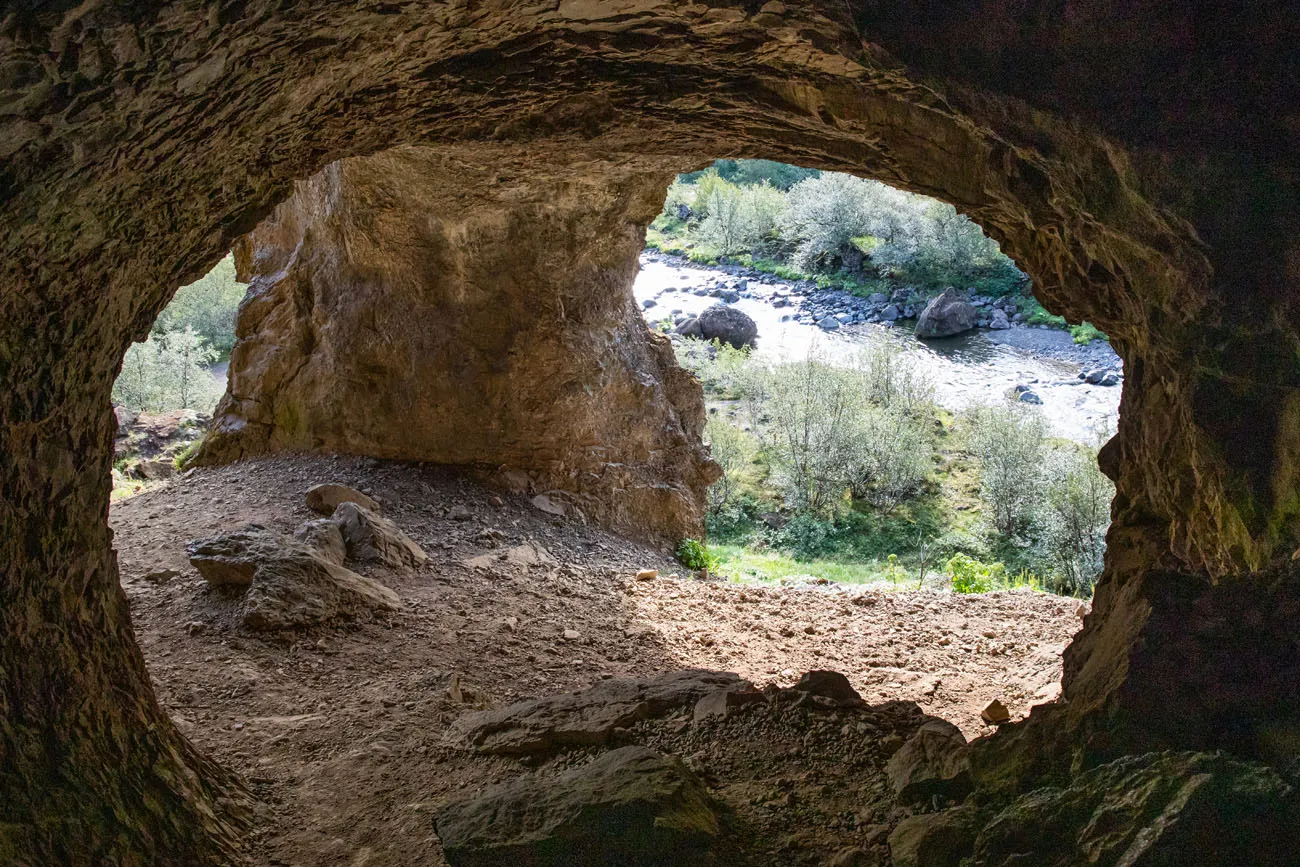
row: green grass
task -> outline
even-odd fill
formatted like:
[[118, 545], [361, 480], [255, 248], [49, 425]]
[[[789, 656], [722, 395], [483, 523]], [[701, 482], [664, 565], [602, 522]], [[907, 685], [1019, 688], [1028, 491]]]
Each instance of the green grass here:
[[710, 550], [718, 559], [717, 574], [734, 581], [777, 581], [802, 577], [822, 578], [839, 583], [885, 583], [901, 587], [908, 586], [906, 581], [892, 580], [888, 564], [879, 561], [865, 562], [846, 562], [830, 559], [817, 559], [801, 562], [777, 551], [754, 552], [735, 544], [710, 545]]
[[1081, 345], [1086, 345], [1095, 340], [1109, 341], [1107, 335], [1102, 332], [1090, 323], [1085, 321], [1079, 325], [1070, 327], [1070, 332], [1074, 343]]
[[1031, 325], [1047, 325], [1059, 328], [1065, 328], [1067, 323], [1064, 317], [1051, 314], [1034, 298], [1030, 297], [1023, 309], [1024, 321]]

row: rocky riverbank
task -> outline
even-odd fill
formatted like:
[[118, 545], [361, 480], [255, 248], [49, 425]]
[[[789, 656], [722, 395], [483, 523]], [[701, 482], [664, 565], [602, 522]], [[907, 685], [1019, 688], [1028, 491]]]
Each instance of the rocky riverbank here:
[[[686, 290], [695, 295], [717, 298], [725, 304], [751, 298], [782, 310], [781, 320], [814, 325], [828, 332], [858, 324], [912, 326], [934, 294], [907, 287], [863, 297], [843, 290], [819, 288], [813, 280], [786, 280], [769, 273], [739, 265], [702, 265], [683, 258], [648, 249], [642, 256], [642, 262], [656, 262], [701, 273], [701, 278]], [[976, 309], [975, 328], [987, 331], [988, 340], [1037, 356], [1072, 363], [1088, 370], [1114, 371], [1122, 380], [1122, 362], [1107, 342], [1100, 339], [1085, 345], [1075, 344], [1067, 330], [1043, 324], [1032, 325], [1025, 322], [1026, 298], [1001, 298], [965, 293], [964, 300]], [[676, 326], [690, 317], [681, 311], [660, 310], [658, 301], [648, 298], [643, 304], [648, 322], [668, 317]]]
[[[933, 385], [936, 403], [952, 412], [1009, 398], [1040, 406], [1054, 435], [1092, 444], [1100, 433], [1115, 429], [1123, 370], [1117, 356], [1104, 340], [1080, 347], [1064, 329], [1031, 327], [1011, 321], [1005, 300], [989, 314], [987, 305], [974, 308], [990, 320], [997, 314], [1008, 318], [1008, 328], [986, 328], [976, 327], [955, 336], [921, 341], [915, 335], [914, 319], [887, 319], [894, 304], [820, 288], [810, 281], [794, 281], [736, 266], [703, 266], [648, 250], [643, 256], [634, 291], [649, 326], [691, 331], [690, 321], [718, 303], [746, 314], [757, 326], [756, 352], [774, 361], [801, 359], [812, 353], [834, 363], [850, 363], [866, 347], [884, 342], [902, 351]], [[918, 314], [928, 300], [922, 297], [902, 305], [901, 313]]]

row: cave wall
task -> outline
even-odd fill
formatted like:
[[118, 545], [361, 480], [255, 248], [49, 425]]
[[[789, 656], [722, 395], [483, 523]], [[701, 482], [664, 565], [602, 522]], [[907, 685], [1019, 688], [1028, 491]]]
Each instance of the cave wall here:
[[[1250, 581], [1300, 547], [1298, 377], [1300, 360], [1300, 175], [1294, 150], [1297, 18], [1281, 0], [1190, 10], [1162, 3], [885, 1], [685, 4], [567, 0], [542, 4], [264, 2], [78, 3], [14, 3], [0, 17], [0, 662], [0, 857], [13, 863], [203, 863], [227, 861], [236, 845], [237, 788], [194, 754], [155, 703], [131, 630], [105, 520], [112, 452], [111, 384], [129, 340], [142, 336], [177, 286], [200, 276], [303, 182], [338, 160], [409, 143], [430, 147], [527, 146], [532, 173], [554, 160], [648, 158], [691, 168], [712, 157], [756, 156], [857, 173], [948, 200], [980, 222], [1029, 272], [1047, 306], [1110, 332], [1128, 373], [1118, 434], [1103, 456], [1118, 486], [1105, 578], [1083, 633], [1067, 652], [1064, 713], [1085, 729], [1087, 715], [1136, 706], [1116, 687], [1149, 671], [1186, 672], [1158, 660], [1170, 581], [1217, 606], [1231, 604], [1203, 587]], [[1281, 645], [1229, 616], [1217, 642], [1225, 654]]]
[[240, 310], [226, 396], [219, 407], [201, 460], [218, 463], [277, 449], [313, 449], [475, 466], [625, 532], [668, 542], [701, 535], [704, 490], [719, 475], [700, 439], [706, 415], [699, 383], [678, 367], [666, 337], [648, 332], [631, 293], [646, 224], [657, 214], [673, 170], [633, 159], [544, 164], [510, 148], [441, 149], [407, 147], [333, 164], [295, 187], [294, 195], [235, 247], [240, 278], [252, 284]]

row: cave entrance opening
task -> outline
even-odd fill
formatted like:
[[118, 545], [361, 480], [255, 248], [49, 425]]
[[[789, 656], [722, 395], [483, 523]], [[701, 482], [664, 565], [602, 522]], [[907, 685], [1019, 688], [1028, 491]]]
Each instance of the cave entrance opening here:
[[236, 318], [249, 287], [237, 278], [233, 256], [228, 254], [199, 279], [179, 288], [154, 321], [146, 337], [128, 346], [113, 386], [112, 399], [117, 422], [113, 475], [113, 500], [137, 494], [186, 469], [200, 447], [218, 402], [226, 388], [231, 353], [236, 343]]
[[675, 178], [651, 226], [633, 292], [648, 326], [669, 335], [679, 362], [700, 380], [708, 406], [707, 441], [724, 474], [708, 490], [708, 549], [699, 555], [728, 578], [829, 580], [978, 592], [1024, 586], [1087, 598], [1101, 571], [1114, 487], [1097, 467], [1097, 451], [1114, 430], [1123, 367], [1103, 334], [1087, 323], [1070, 324], [1040, 306], [1030, 280], [981, 229], [947, 203], [853, 176], [766, 160], [724, 160]]

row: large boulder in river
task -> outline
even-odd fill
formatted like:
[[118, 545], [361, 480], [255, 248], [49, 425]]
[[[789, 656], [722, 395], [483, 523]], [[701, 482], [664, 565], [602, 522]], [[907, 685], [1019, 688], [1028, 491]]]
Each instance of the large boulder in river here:
[[630, 746], [608, 752], [585, 765], [548, 777], [526, 778], [492, 788], [479, 795], [446, 805], [436, 815], [435, 826], [446, 860], [453, 867], [493, 867], [500, 864], [521, 867], [639, 867], [703, 864], [720, 830], [718, 808], [702, 783], [675, 757], [662, 755], [642, 746]]
[[918, 319], [915, 331], [917, 338], [939, 338], [955, 335], [974, 328], [978, 319], [978, 314], [976, 308], [961, 298], [955, 289], [951, 287], [929, 302]]
[[753, 319], [736, 308], [723, 304], [717, 304], [703, 311], [695, 321], [698, 336], [707, 341], [717, 340], [739, 349], [752, 346], [757, 336], [757, 326]]

